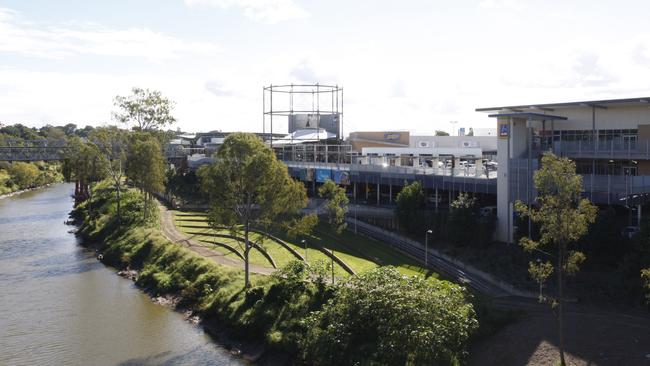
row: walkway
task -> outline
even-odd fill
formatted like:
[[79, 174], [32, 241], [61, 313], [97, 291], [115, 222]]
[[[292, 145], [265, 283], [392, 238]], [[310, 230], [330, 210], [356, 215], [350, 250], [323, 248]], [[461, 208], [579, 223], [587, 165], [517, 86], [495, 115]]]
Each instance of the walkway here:
[[[179, 231], [175, 226], [172, 213], [163, 205], [159, 205], [161, 224], [161, 232], [171, 241], [186, 247], [192, 251], [215, 262], [216, 263], [241, 270], [244, 270], [244, 262], [227, 257], [221, 252], [211, 249], [192, 239], [193, 238]], [[249, 267], [251, 273], [269, 275], [273, 273], [276, 269], [258, 266], [251, 263]]]

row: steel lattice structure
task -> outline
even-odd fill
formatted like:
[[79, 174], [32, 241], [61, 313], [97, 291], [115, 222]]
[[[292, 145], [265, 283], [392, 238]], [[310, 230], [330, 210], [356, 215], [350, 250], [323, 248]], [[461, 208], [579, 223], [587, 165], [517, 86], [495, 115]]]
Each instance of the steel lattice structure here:
[[[323, 127], [322, 121], [329, 120], [328, 127], [338, 126], [335, 131], [329, 127], [328, 131], [336, 134], [338, 140], [343, 138], [343, 88], [337, 85], [325, 85], [317, 83], [315, 84], [297, 84], [271, 85], [263, 87], [263, 134], [269, 134], [268, 139], [272, 146], [274, 138], [274, 121], [277, 130], [278, 123], [287, 123], [289, 133], [293, 125], [299, 124], [298, 120], [306, 115], [308, 127], [318, 129]], [[313, 116], [316, 126], [309, 126], [309, 121]]]

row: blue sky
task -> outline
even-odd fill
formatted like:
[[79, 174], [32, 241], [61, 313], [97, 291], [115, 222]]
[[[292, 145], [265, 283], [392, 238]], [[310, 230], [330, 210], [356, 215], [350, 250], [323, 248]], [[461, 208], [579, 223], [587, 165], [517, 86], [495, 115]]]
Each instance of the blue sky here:
[[112, 98], [137, 86], [158, 89], [176, 102], [175, 115], [182, 130], [261, 130], [261, 87], [270, 83], [313, 82], [339, 84], [345, 88], [345, 130], [403, 129], [427, 133], [440, 129], [450, 130], [452, 119], [460, 126], [491, 127], [494, 122], [474, 111], [475, 107], [622, 97], [650, 96], [650, 31], [646, 24], [650, 3], [644, 1], [462, 0], [451, 1], [315, 0], [228, 0], [0, 1], [0, 122], [37, 125], [73, 122], [82, 125], [111, 123]]

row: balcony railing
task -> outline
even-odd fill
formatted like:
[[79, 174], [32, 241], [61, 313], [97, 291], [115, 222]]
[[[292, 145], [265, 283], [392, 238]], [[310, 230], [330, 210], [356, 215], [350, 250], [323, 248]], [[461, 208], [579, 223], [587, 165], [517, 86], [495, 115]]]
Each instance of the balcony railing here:
[[550, 150], [558, 155], [577, 158], [603, 158], [620, 159], [624, 158], [633, 159], [650, 159], [650, 140], [637, 141], [636, 139], [630, 139], [620, 138], [618, 139], [601, 140], [595, 141], [589, 140], [567, 141], [554, 141], [551, 143], [534, 143], [534, 150], [541, 151], [546, 151]]

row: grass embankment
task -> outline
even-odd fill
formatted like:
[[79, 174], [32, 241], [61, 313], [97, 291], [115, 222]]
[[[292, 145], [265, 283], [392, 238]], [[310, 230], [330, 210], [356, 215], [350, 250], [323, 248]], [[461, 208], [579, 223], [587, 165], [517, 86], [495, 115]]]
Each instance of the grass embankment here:
[[[214, 322], [231, 336], [241, 340], [260, 342], [302, 362], [324, 364], [350, 364], [352, 360], [340, 359], [339, 353], [327, 351], [341, 350], [341, 354], [356, 354], [356, 359], [382, 365], [387, 356], [404, 361], [433, 357], [437, 364], [457, 364], [462, 360], [469, 336], [475, 328], [474, 311], [466, 299], [467, 294], [455, 284], [434, 279], [425, 282], [417, 282], [388, 269], [374, 270], [351, 278], [354, 282], [344, 282], [336, 286], [329, 286], [323, 277], [328, 275], [311, 269], [299, 261], [291, 261], [275, 276], [252, 276], [253, 288], [243, 291], [243, 273], [239, 270], [223, 267], [177, 244], [168, 241], [160, 232], [158, 219], [142, 222], [143, 205], [140, 193], [131, 189], [123, 193], [121, 227], [117, 222], [115, 196], [105, 183], [96, 185], [92, 213], [83, 203], [73, 211], [73, 217], [83, 221], [78, 233], [91, 242], [98, 243], [105, 262], [119, 268], [128, 268], [140, 272], [135, 283], [156, 296], [168, 295], [179, 296], [181, 305], [192, 310], [205, 321]], [[360, 308], [346, 301], [353, 291], [371, 291], [358, 297], [370, 299]], [[331, 314], [339, 314], [350, 319], [364, 316], [375, 321], [360, 322], [359, 328], [340, 323], [340, 316]], [[371, 286], [354, 287], [376, 277], [388, 279]], [[409, 299], [425, 299], [417, 308]], [[156, 207], [149, 207], [149, 218], [155, 218]]]
[[[417, 260], [392, 248], [387, 244], [356, 234], [349, 230], [344, 231], [341, 235], [336, 235], [327, 225], [319, 224], [311, 235], [305, 239], [306, 250], [300, 240], [287, 237], [285, 233], [277, 232], [271, 234], [282, 241], [294, 251], [298, 253], [310, 263], [318, 261], [330, 261], [329, 257], [322, 252], [320, 248], [331, 250], [357, 274], [380, 266], [392, 265], [404, 275], [421, 275], [434, 278], [440, 277], [436, 272], [423, 268]], [[208, 224], [206, 214], [199, 212], [187, 212], [173, 211], [174, 220], [178, 229], [199, 242], [233, 258], [240, 258], [243, 248], [243, 244], [237, 240], [221, 237], [230, 233], [226, 230], [214, 230]], [[278, 266], [283, 266], [298, 258], [282, 245], [274, 240], [258, 233], [251, 233], [251, 239], [261, 245], [270, 255]], [[261, 266], [271, 267], [270, 262], [257, 250], [251, 250], [251, 262]], [[335, 263], [335, 270], [336, 276], [346, 276], [350, 275], [342, 267]], [[231, 249], [223, 245], [214, 245], [215, 242], [228, 245]], [[232, 249], [236, 250], [239, 254], [235, 253]]]

